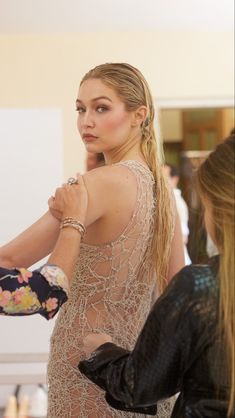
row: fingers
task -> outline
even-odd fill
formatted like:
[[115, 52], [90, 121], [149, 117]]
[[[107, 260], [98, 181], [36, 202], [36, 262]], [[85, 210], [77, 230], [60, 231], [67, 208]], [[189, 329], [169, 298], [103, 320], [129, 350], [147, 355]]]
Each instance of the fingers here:
[[84, 183], [82, 175], [78, 172], [77, 174], [76, 172], [76, 178], [78, 182], [79, 185], [83, 185]]
[[50, 198], [48, 202], [50, 208], [54, 208], [63, 212], [72, 212], [80, 214], [83, 219], [87, 210], [88, 200], [88, 196], [86, 188], [81, 174], [77, 173], [75, 178], [69, 178], [70, 181], [68, 183], [64, 183], [61, 187], [57, 188], [54, 194], [55, 198], [54, 199]]
[[80, 173], [76, 173], [76, 177], [74, 178], [75, 177], [70, 177], [65, 185], [64, 183], [63, 186], [70, 185], [68, 186], [73, 186], [73, 187], [75, 186], [84, 185], [83, 179]]
[[84, 337], [83, 342], [84, 348], [91, 349], [93, 349], [92, 350], [101, 345], [107, 342], [112, 342], [112, 337], [111, 339], [110, 335], [102, 333], [91, 333], [89, 334], [88, 334]]
[[66, 188], [68, 188], [68, 186], [78, 186], [80, 184], [84, 185], [84, 183], [82, 175], [80, 173], [76, 173], [76, 177], [69, 177], [66, 183], [63, 183], [61, 187]]
[[52, 196], [48, 199], [48, 206], [51, 207], [52, 207], [54, 202], [55, 198], [56, 197]]

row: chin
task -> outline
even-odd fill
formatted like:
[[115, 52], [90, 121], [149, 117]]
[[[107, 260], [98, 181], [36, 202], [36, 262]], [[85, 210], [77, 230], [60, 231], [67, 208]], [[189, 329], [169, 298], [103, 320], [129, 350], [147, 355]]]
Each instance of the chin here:
[[95, 154], [102, 153], [103, 153], [103, 148], [102, 151], [98, 145], [89, 143], [90, 144], [86, 143], [88, 144], [85, 144], [86, 148], [86, 151], [92, 153], [97, 153]]
[[97, 150], [97, 146], [94, 145], [96, 144], [89, 143], [85, 143], [85, 145], [87, 152], [97, 153], [101, 151]]

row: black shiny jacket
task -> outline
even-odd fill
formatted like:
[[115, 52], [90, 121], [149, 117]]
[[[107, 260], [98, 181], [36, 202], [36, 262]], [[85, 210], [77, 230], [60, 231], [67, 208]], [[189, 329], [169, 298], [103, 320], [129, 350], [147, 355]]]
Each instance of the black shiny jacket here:
[[95, 383], [106, 391], [106, 400], [113, 407], [121, 410], [139, 412], [144, 414], [155, 415], [157, 410], [157, 401], [179, 393], [171, 418], [225, 418], [228, 404], [226, 400], [228, 391], [226, 356], [224, 350], [224, 345], [217, 332], [218, 314], [218, 297], [219, 293], [217, 281], [218, 257], [214, 257], [208, 266], [193, 265], [183, 268], [172, 281], [162, 296], [158, 299], [150, 313], [134, 348], [131, 353], [112, 343], [107, 343], [101, 346], [86, 360], [80, 362], [79, 370]]

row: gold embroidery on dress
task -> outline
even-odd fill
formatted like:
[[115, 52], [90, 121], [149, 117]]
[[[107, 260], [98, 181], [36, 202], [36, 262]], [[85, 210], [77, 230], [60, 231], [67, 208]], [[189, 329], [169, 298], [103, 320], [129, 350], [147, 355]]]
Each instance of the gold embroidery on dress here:
[[[61, 309], [57, 319], [51, 339], [51, 349], [48, 370], [49, 398], [48, 418], [144, 418], [142, 414], [131, 413], [115, 410], [107, 405], [104, 398], [104, 393], [81, 374], [76, 366], [84, 356], [82, 349], [82, 340], [84, 335], [90, 332], [98, 332], [110, 334], [114, 342], [128, 349], [132, 349], [151, 307], [153, 293], [156, 281], [150, 256], [150, 249], [154, 224], [155, 202], [153, 194], [154, 179], [149, 169], [137, 161], [130, 160], [117, 164], [128, 168], [135, 174], [137, 182], [137, 199], [134, 211], [125, 229], [117, 239], [109, 244], [96, 246], [92, 245], [82, 244], [68, 300]], [[169, 418], [172, 412], [173, 400], [159, 402], [157, 418]]]

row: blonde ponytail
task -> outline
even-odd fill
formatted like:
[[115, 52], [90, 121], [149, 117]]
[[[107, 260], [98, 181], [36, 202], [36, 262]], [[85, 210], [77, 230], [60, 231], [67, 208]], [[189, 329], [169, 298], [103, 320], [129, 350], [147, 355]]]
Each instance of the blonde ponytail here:
[[155, 269], [158, 285], [158, 289], [159, 293], [162, 293], [167, 284], [167, 271], [169, 263], [171, 245], [174, 229], [173, 203], [172, 196], [162, 170], [163, 161], [162, 156], [157, 149], [157, 145], [153, 125], [153, 119], [148, 126], [143, 126], [143, 130], [141, 148], [142, 153], [149, 167], [153, 174], [155, 181], [156, 214], [154, 233], [152, 244], [152, 256], [154, 261]]
[[124, 103], [127, 111], [132, 111], [143, 105], [147, 107], [147, 117], [143, 124], [142, 129], [141, 151], [145, 160], [153, 174], [155, 181], [156, 215], [154, 236], [151, 247], [153, 260], [155, 267], [158, 286], [158, 292], [162, 292], [166, 286], [167, 282], [167, 274], [174, 223], [173, 208], [173, 201], [171, 193], [162, 171], [162, 158], [163, 152], [159, 152], [161, 149], [160, 140], [156, 140], [154, 129], [154, 109], [152, 97], [147, 82], [139, 70], [128, 64], [124, 63], [109, 63], [100, 65], [89, 71], [82, 79], [81, 84], [86, 80], [92, 78], [96, 78], [113, 88]]

